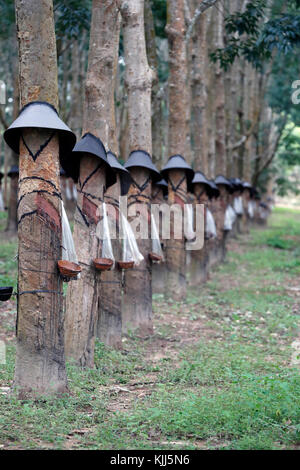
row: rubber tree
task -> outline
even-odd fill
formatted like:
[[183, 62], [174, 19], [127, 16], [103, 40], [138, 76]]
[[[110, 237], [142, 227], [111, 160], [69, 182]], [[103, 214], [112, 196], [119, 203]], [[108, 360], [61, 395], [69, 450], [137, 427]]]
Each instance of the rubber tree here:
[[[192, 89], [192, 134], [194, 145], [194, 165], [196, 170], [201, 170], [206, 175], [208, 171], [208, 127], [207, 104], [207, 58], [208, 54], [207, 45], [207, 28], [208, 12], [202, 14], [196, 23], [194, 29], [194, 33], [192, 36], [191, 85]], [[194, 0], [193, 4], [195, 11], [199, 2]]]
[[118, 349], [122, 349], [122, 270], [118, 269], [118, 260], [122, 259], [122, 246], [119, 239], [120, 221], [120, 211], [119, 199], [121, 192], [121, 184], [122, 186], [120, 171], [116, 175], [117, 180], [115, 184], [109, 187], [105, 193], [104, 200], [107, 204], [107, 208], [109, 224], [116, 232], [116, 237], [111, 240], [112, 247], [115, 260], [115, 268], [101, 273], [100, 296], [98, 306], [97, 331], [97, 336], [104, 344]]
[[[225, 89], [224, 72], [219, 63], [216, 63], [214, 67], [214, 86], [217, 91], [214, 95], [215, 129], [215, 175], [222, 175], [226, 176], [227, 167], [226, 162], [226, 142], [225, 99]], [[219, 260], [223, 259], [225, 239], [224, 238], [225, 234], [223, 229], [224, 227], [224, 217], [227, 204], [227, 195], [226, 190], [221, 188], [220, 191], [220, 196], [217, 200], [217, 212], [216, 221], [217, 233], [216, 246]], [[218, 9], [216, 9], [213, 25], [214, 29], [214, 42], [217, 48], [224, 48], [224, 19], [223, 12], [220, 5]]]
[[[207, 270], [208, 268], [208, 251], [207, 242], [205, 241], [203, 248], [200, 250], [195, 250], [192, 255], [192, 259], [190, 271], [190, 286], [197, 286], [201, 283], [206, 282], [208, 274]], [[207, 185], [202, 183], [196, 183], [193, 185], [194, 199], [194, 211], [197, 204], [204, 204], [204, 213], [206, 219], [206, 213], [208, 202]]]
[[[128, 99], [128, 126], [129, 152], [136, 150], [142, 150], [152, 155], [151, 114], [151, 91], [153, 76], [153, 72], [148, 64], [145, 40], [144, 15], [144, 0], [125, 0], [120, 3], [123, 25], [124, 56], [126, 65], [125, 72], [125, 83]], [[152, 310], [152, 269], [148, 256], [151, 249], [151, 238], [138, 240], [139, 251], [143, 254], [144, 259], [139, 266], [125, 272], [125, 284], [123, 302], [123, 330], [138, 329], [141, 334], [153, 333]], [[129, 195], [132, 200], [139, 196], [141, 187], [147, 182], [143, 190], [143, 201], [151, 199], [151, 183], [149, 170], [143, 168], [135, 167], [129, 171], [135, 183], [130, 186]], [[149, 210], [144, 202], [137, 202], [131, 206], [132, 212], [137, 214], [141, 212], [141, 216], [148, 221], [149, 217]], [[130, 222], [134, 222], [134, 215]]]
[[[101, 242], [96, 235], [97, 224], [100, 220], [99, 206], [103, 203], [106, 176], [104, 167], [99, 167], [99, 159], [90, 154], [85, 154], [81, 159], [79, 181], [77, 188], [78, 195], [77, 208], [75, 215], [74, 240], [79, 262], [83, 268], [80, 279], [69, 286], [67, 297], [66, 320], [66, 355], [82, 366], [93, 367], [96, 329], [101, 291], [101, 273], [94, 270], [93, 259], [101, 257]], [[100, 0], [93, 0], [88, 62], [88, 68], [86, 80], [83, 122], [83, 135], [88, 132], [101, 140], [107, 150], [109, 143], [112, 99], [111, 95], [114, 91], [111, 83], [114, 69], [116, 35], [118, 34], [118, 9], [117, 2], [112, 0], [104, 3]]]
[[[97, 336], [101, 341], [109, 346], [120, 349], [122, 346], [122, 272], [116, 265], [114, 269], [101, 273], [101, 280], [99, 288], [100, 292], [98, 306], [97, 331]], [[107, 28], [107, 32], [105, 38], [106, 45], [111, 51], [113, 61], [109, 63], [113, 80], [109, 94], [110, 99], [109, 116], [109, 124], [108, 147], [113, 154], [118, 155], [118, 144], [116, 127], [115, 108], [115, 96], [114, 92], [116, 85], [116, 81], [119, 52], [119, 42], [121, 15], [116, 6], [106, 20]], [[116, 174], [117, 179], [116, 183], [107, 189], [104, 196], [104, 201], [111, 206], [112, 210], [108, 213], [109, 219], [113, 225], [116, 221], [116, 238], [112, 240], [112, 246], [115, 260], [121, 259], [121, 244], [119, 238], [119, 199], [121, 192], [121, 184], [120, 173]], [[99, 86], [106, 85], [106, 83], [100, 83]]]
[[[17, 348], [14, 384], [22, 395], [31, 394], [55, 394], [67, 391], [67, 380], [65, 371], [62, 282], [57, 271], [57, 261], [61, 256], [61, 224], [60, 199], [54, 194], [53, 187], [59, 195], [60, 190], [59, 173], [59, 140], [56, 132], [46, 147], [44, 145], [52, 131], [44, 129], [29, 128], [23, 131], [23, 140], [20, 139], [19, 168], [18, 233], [19, 242], [18, 259], [18, 305], [17, 328]], [[20, 101], [22, 107], [33, 101], [46, 101], [57, 109], [58, 101], [56, 42], [55, 38], [52, 0], [16, 0], [15, 4], [19, 49], [19, 67]], [[27, 149], [41, 150], [37, 158], [32, 158]]]
[[[166, 269], [165, 262], [163, 262], [158, 264], [154, 264], [152, 268], [153, 276], [152, 284], [154, 293], [159, 293], [163, 294], [165, 289], [165, 285]], [[166, 203], [165, 196], [168, 187], [167, 183], [162, 179], [158, 184], [152, 184], [152, 204], [156, 204], [160, 205]], [[163, 249], [165, 246], [165, 241], [162, 237], [162, 214], [160, 214], [159, 226], [160, 230], [159, 234], [160, 240], [163, 245]]]
[[152, 148], [153, 153], [152, 157], [155, 164], [161, 166], [163, 153], [162, 138], [163, 129], [162, 122], [162, 94], [160, 89], [160, 85], [158, 77], [158, 59], [156, 49], [156, 41], [154, 21], [152, 10], [152, 0], [145, 0], [144, 12], [145, 18], [145, 27], [146, 49], [149, 66], [153, 72], [153, 78], [151, 99], [152, 111]]
[[[214, 93], [214, 100], [216, 127], [215, 142], [216, 140], [215, 148], [216, 156], [215, 171], [216, 175], [221, 174], [226, 176], [226, 150], [225, 137], [226, 133], [225, 112], [225, 90], [224, 73], [218, 61], [215, 65], [215, 80], [214, 82], [216, 93]], [[219, 8], [215, 10], [214, 39], [216, 47], [220, 48], [224, 48], [224, 41], [223, 37], [224, 33], [224, 17], [219, 4]]]
[[[187, 102], [186, 93], [187, 65], [187, 59], [185, 37], [184, 0], [168, 0], [167, 5], [167, 23], [166, 30], [168, 38], [169, 50], [169, 96], [168, 151], [169, 155], [185, 155], [187, 135], [186, 106]], [[166, 241], [166, 260], [167, 272], [165, 290], [165, 297], [178, 300], [183, 300], [186, 295], [185, 260], [185, 244], [184, 237], [175, 240], [172, 236], [172, 226], [170, 239]], [[169, 181], [168, 200], [170, 205], [175, 202], [185, 203], [187, 189], [185, 180], [181, 186], [181, 196], [177, 195], [175, 189], [180, 181], [184, 178], [185, 172], [181, 170], [173, 170], [168, 173]], [[170, 178], [173, 180], [171, 185]]]

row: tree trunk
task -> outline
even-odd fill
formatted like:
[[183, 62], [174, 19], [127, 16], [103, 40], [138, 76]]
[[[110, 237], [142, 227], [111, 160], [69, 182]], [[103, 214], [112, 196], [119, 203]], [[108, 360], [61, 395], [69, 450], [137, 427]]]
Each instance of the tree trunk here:
[[[121, 10], [123, 21], [124, 51], [126, 68], [125, 73], [125, 83], [128, 95], [128, 127], [129, 151], [141, 149], [152, 155], [151, 122], [151, 90], [153, 74], [148, 64], [146, 52], [144, 22], [144, 0], [127, 0], [122, 2]], [[123, 328], [125, 332], [132, 328], [138, 329], [141, 334], [153, 333], [152, 314], [152, 268], [148, 256], [151, 250], [151, 238], [138, 240], [139, 249], [145, 258], [139, 266], [125, 272], [125, 281], [123, 303]], [[151, 199], [151, 183], [149, 176], [149, 171], [143, 168], [133, 168], [131, 172], [132, 177], [140, 188], [149, 178], [148, 183], [142, 192], [145, 197]], [[149, 207], [144, 203], [135, 203], [129, 208], [134, 211], [141, 212], [143, 218], [149, 219]], [[131, 185], [129, 192], [129, 200], [141, 192], [136, 185]]]
[[72, 46], [71, 55], [71, 76], [70, 93], [71, 97], [70, 110], [70, 117], [69, 122], [70, 126], [77, 137], [79, 139], [81, 135], [82, 121], [82, 104], [80, 92], [80, 76], [81, 72], [80, 67], [80, 54], [79, 45], [78, 41], [75, 41]]
[[[98, 309], [97, 337], [107, 345], [119, 349], [122, 347], [122, 271], [116, 267], [112, 270], [101, 273], [100, 294]], [[118, 11], [114, 9], [114, 15], [109, 17], [111, 22], [107, 27], [116, 33], [112, 39], [113, 43], [113, 53], [114, 57], [112, 75], [114, 81], [110, 95], [111, 100], [110, 109], [109, 136], [109, 148], [113, 153], [118, 154], [118, 147], [115, 116], [115, 104], [114, 93], [118, 61], [120, 24], [120, 16]], [[121, 244], [119, 238], [119, 214], [120, 180], [120, 176], [117, 174], [117, 182], [112, 186], [108, 188], [105, 194], [104, 199], [106, 203], [111, 205], [116, 209], [117, 227], [116, 239], [112, 240], [112, 248], [116, 260], [121, 260]], [[107, 215], [114, 223], [114, 213]]]
[[[107, 345], [118, 349], [122, 349], [122, 272], [116, 265], [115, 269], [101, 273], [100, 292], [100, 296], [98, 306], [97, 336], [101, 341]], [[120, 240], [118, 239], [119, 233], [119, 207], [120, 185], [120, 178], [117, 174], [117, 182], [106, 191], [104, 198], [105, 202], [115, 208], [115, 215], [117, 219], [116, 223], [117, 227], [117, 239], [111, 240], [113, 252], [116, 262], [121, 259], [122, 253]], [[109, 220], [113, 220], [114, 214], [108, 213]]]
[[[207, 13], [203, 13], [200, 17], [195, 26], [195, 33], [192, 38], [193, 42], [192, 83], [192, 131], [194, 146], [194, 167], [196, 170], [200, 170], [207, 175], [208, 171], [208, 134], [207, 111], [207, 92], [206, 73], [207, 43], [206, 39], [207, 35]], [[198, 2], [194, 2], [196, 7]]]
[[[224, 76], [224, 72], [221, 68], [218, 62], [215, 66], [215, 82], [214, 84], [216, 92], [214, 95], [215, 105], [216, 132], [215, 136], [216, 144], [215, 153], [216, 151], [216, 162], [215, 171], [216, 175], [221, 174], [226, 176], [226, 151], [225, 136], [226, 132], [225, 113], [225, 99]], [[223, 12], [221, 9], [221, 5], [220, 5], [215, 13], [216, 17], [215, 25], [215, 46], [218, 48], [224, 48], [224, 41], [223, 36], [224, 32], [223, 21], [224, 21]]]
[[[170, 229], [170, 239], [166, 241], [166, 259], [167, 273], [165, 287], [165, 295], [166, 299], [170, 299], [178, 301], [184, 300], [186, 296], [186, 263], [185, 242], [184, 235], [179, 239], [174, 239], [174, 230], [178, 223], [175, 216], [171, 218]], [[183, 171], [174, 169], [169, 171], [168, 201], [170, 205], [175, 204], [179, 204], [183, 213], [186, 198], [183, 200], [175, 190], [174, 192], [174, 187], [177, 187], [184, 175]], [[180, 186], [182, 194], [187, 194], [187, 185], [185, 179]]]
[[[152, 265], [152, 285], [153, 293], [158, 293], [163, 294], [165, 290], [166, 265], [166, 264], [165, 262], [157, 263]], [[154, 185], [152, 187], [152, 204], [158, 204], [158, 205], [166, 203], [162, 189], [158, 186]], [[160, 241], [162, 245], [165, 257], [165, 245], [166, 241], [162, 237], [162, 215], [160, 215], [160, 220], [159, 227], [160, 231], [159, 235]]]
[[[200, 250], [196, 250], [192, 252], [192, 260], [190, 272], [190, 280], [189, 284], [195, 287], [200, 286], [198, 285], [207, 281], [208, 273], [208, 247], [206, 239], [203, 248]], [[194, 203], [194, 212], [197, 204], [204, 204], [205, 208], [205, 220], [206, 218], [206, 213], [208, 202], [208, 197], [206, 193], [205, 185], [198, 183], [194, 185], [194, 196], [195, 194]]]
[[[186, 151], [187, 131], [187, 121], [186, 117], [187, 99], [187, 59], [185, 37], [184, 0], [168, 0], [167, 5], [167, 22], [166, 31], [168, 36], [169, 50], [169, 124], [168, 129], [169, 155], [180, 154], [184, 156]], [[166, 282], [165, 297], [177, 300], [184, 300], [186, 295], [185, 240], [183, 236], [180, 240], [172, 238], [172, 224], [171, 226], [171, 235], [170, 239], [166, 241], [166, 255], [167, 277]], [[172, 180], [173, 186], [169, 183], [168, 201], [170, 205], [178, 198], [182, 206], [187, 201], [182, 199], [172, 190], [184, 176], [186, 172], [179, 170], [174, 170], [169, 172], [169, 176]], [[181, 186], [183, 198], [186, 199], [187, 188], [185, 180]]]
[[[99, 158], [86, 153], [81, 159], [80, 172], [80, 182], [86, 181], [84, 187], [78, 184], [78, 198], [75, 219], [74, 239], [79, 261], [83, 268], [80, 280], [69, 288], [67, 298], [66, 325], [66, 355], [82, 366], [94, 367], [94, 351], [99, 302], [101, 297], [101, 273], [97, 272], [93, 265], [93, 259], [101, 257], [101, 249], [102, 243], [96, 238], [96, 228], [99, 221], [98, 208], [103, 201], [105, 181], [105, 172], [103, 166], [98, 171], [94, 172], [99, 164]], [[111, 94], [114, 90], [111, 84], [114, 69], [116, 24], [118, 20], [117, 1], [113, 0], [104, 3], [100, 0], [93, 0], [92, 9], [88, 69], [86, 83], [83, 128], [83, 134], [89, 132], [101, 139], [106, 149], [108, 148], [109, 130], [111, 118]]]
[[[206, 109], [208, 133], [208, 161], [207, 176], [210, 178], [214, 178], [216, 175], [215, 169], [216, 159], [216, 141], [215, 137], [216, 133], [216, 119], [215, 112], [214, 93], [208, 93], [207, 100], [207, 109]], [[212, 46], [214, 43], [214, 29], [215, 9], [212, 8], [208, 11], [207, 16], [207, 36], [208, 54], [213, 50]], [[211, 90], [216, 89], [215, 85], [215, 81], [214, 66], [208, 62], [208, 58], [206, 65], [206, 80], [208, 84], [208, 89]]]
[[[14, 384], [22, 396], [28, 393], [39, 394], [54, 394], [67, 391], [64, 351], [63, 304], [62, 282], [57, 272], [57, 262], [61, 257], [61, 218], [60, 199], [53, 194], [52, 185], [60, 192], [59, 173], [59, 150], [58, 137], [56, 134], [43, 150], [35, 162], [29, 155], [24, 143], [20, 142], [20, 151], [18, 224], [19, 249], [17, 339], [17, 348]], [[52, 0], [15, 0], [19, 47], [20, 73], [20, 93], [22, 106], [34, 100], [46, 101], [57, 108], [58, 102], [56, 48]], [[52, 131], [28, 128], [22, 132], [28, 147], [37, 148], [50, 136]], [[51, 190], [48, 184], [46, 180], [51, 181]], [[45, 179], [31, 178], [37, 176]]]
[[[239, 59], [236, 59], [227, 72], [225, 72], [225, 104], [226, 126], [226, 169], [226, 177], [238, 177], [235, 172], [236, 166], [235, 162], [237, 157], [236, 154], [236, 149], [232, 149], [237, 139], [237, 119], [238, 97], [237, 92], [238, 88], [239, 66]], [[241, 0], [226, 0], [224, 7], [226, 12], [233, 14], [239, 10]], [[225, 34], [225, 48], [227, 44]]]
[[[215, 122], [216, 127], [215, 132], [215, 175], [222, 175], [226, 176], [227, 169], [226, 156], [226, 130], [225, 107], [225, 91], [224, 72], [218, 62], [215, 66], [215, 75], [214, 86], [217, 91], [214, 96]], [[219, 197], [217, 200], [217, 215], [216, 219], [217, 235], [216, 246], [217, 244], [217, 259], [224, 262], [225, 254], [226, 233], [224, 231], [224, 218], [227, 205], [227, 196], [225, 188], [221, 188]], [[215, 44], [217, 48], [224, 48], [224, 17], [220, 5], [215, 13], [216, 17], [214, 25], [214, 32]]]
[[226, 235], [224, 231], [224, 225], [225, 213], [227, 206], [227, 200], [228, 194], [225, 186], [219, 186], [220, 194], [218, 198], [215, 202], [216, 205], [215, 218], [217, 237], [215, 240], [216, 250], [216, 258], [218, 262], [223, 262], [225, 257], [225, 246], [226, 238], [225, 240]]
[[153, 72], [152, 97], [151, 95], [152, 111], [152, 116], [151, 120], [152, 126], [152, 138], [153, 160], [155, 164], [159, 164], [161, 167], [162, 153], [162, 112], [161, 105], [162, 97], [160, 91], [160, 86], [158, 78], [158, 60], [156, 52], [156, 42], [153, 15], [151, 6], [153, 1], [149, 0], [145, 0], [144, 12], [145, 18], [145, 33], [147, 57], [149, 65]]

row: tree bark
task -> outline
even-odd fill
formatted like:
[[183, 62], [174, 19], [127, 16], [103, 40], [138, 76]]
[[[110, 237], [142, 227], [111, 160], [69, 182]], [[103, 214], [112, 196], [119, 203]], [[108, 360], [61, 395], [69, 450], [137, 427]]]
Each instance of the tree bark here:
[[[116, 268], [115, 269], [101, 273], [100, 294], [98, 308], [97, 337], [104, 343], [109, 346], [119, 349], [122, 347], [122, 271]], [[114, 9], [114, 15], [109, 16], [110, 25], [109, 23], [108, 28], [115, 32], [113, 39], [112, 37], [113, 47], [112, 52], [114, 56], [112, 75], [114, 81], [110, 95], [111, 102], [110, 107], [109, 136], [109, 148], [113, 153], [118, 154], [118, 147], [115, 116], [115, 105], [114, 92], [116, 84], [116, 77], [118, 61], [120, 24], [120, 15], [118, 11]], [[105, 202], [114, 207], [116, 212], [108, 213], [109, 220], [114, 223], [114, 216], [116, 216], [117, 238], [112, 240], [112, 247], [116, 262], [121, 259], [121, 244], [119, 238], [119, 215], [120, 177], [118, 173], [117, 178], [117, 182], [106, 190], [104, 197]]]
[[[100, 292], [98, 307], [97, 336], [104, 344], [118, 349], [122, 349], [122, 272], [116, 265], [115, 269], [101, 273]], [[121, 259], [122, 255], [121, 244], [118, 238], [119, 234], [119, 207], [120, 185], [120, 176], [117, 174], [117, 182], [107, 190], [104, 196], [105, 202], [114, 208], [115, 212], [113, 211], [108, 214], [109, 220], [114, 221], [114, 215], [116, 218], [117, 234], [117, 238], [111, 240], [113, 252], [116, 262]]]
[[[224, 72], [221, 68], [218, 62], [215, 66], [215, 82], [214, 84], [216, 92], [214, 95], [215, 104], [214, 102], [216, 125], [216, 132], [215, 136], [216, 146], [215, 150], [216, 154], [216, 162], [215, 169], [216, 175], [219, 174], [226, 175], [226, 151], [225, 136], [226, 132], [225, 111], [225, 99], [224, 76]], [[224, 48], [224, 38], [223, 40], [224, 29], [223, 20], [224, 22], [223, 11], [219, 7], [215, 13], [216, 17], [215, 25], [215, 46], [218, 48]]]
[[[208, 277], [208, 247], [207, 242], [205, 239], [203, 248], [200, 250], [196, 250], [192, 252], [192, 260], [190, 272], [190, 285], [196, 287], [200, 284], [206, 282]], [[194, 212], [197, 204], [203, 204], [205, 207], [204, 215], [206, 220], [206, 213], [208, 202], [208, 197], [206, 193], [205, 185], [196, 183], [194, 186], [194, 193], [195, 197], [194, 202]]]
[[[170, 219], [170, 239], [166, 241], [166, 261], [167, 273], [165, 287], [165, 298], [180, 301], [184, 300], [186, 296], [186, 263], [185, 242], [184, 235], [179, 239], [174, 239], [174, 228], [178, 226], [178, 220], [176, 220], [176, 215]], [[183, 199], [174, 189], [181, 181], [184, 174], [181, 170], [174, 170], [169, 171], [168, 201], [170, 205], [175, 204], [180, 204], [183, 216], [184, 204], [186, 203], [187, 185], [186, 179], [180, 184], [181, 194], [186, 197]]]
[[[125, 84], [128, 96], [128, 129], [129, 151], [140, 149], [152, 154], [151, 121], [151, 90], [153, 73], [148, 64], [146, 51], [144, 21], [144, 0], [127, 0], [122, 2], [121, 7], [123, 22], [124, 50], [126, 67], [125, 72]], [[138, 240], [139, 249], [145, 258], [138, 267], [125, 272], [125, 281], [123, 301], [123, 330], [138, 329], [140, 334], [148, 334], [153, 332], [152, 315], [152, 268], [148, 256], [151, 250], [151, 238]], [[142, 186], [149, 177], [149, 171], [142, 168], [132, 168], [131, 175], [138, 186]], [[149, 219], [149, 208], [146, 203], [135, 203], [129, 208], [137, 212], [141, 212], [143, 218]], [[135, 184], [130, 186], [128, 202], [133, 201], [135, 196], [141, 192]], [[142, 192], [142, 199], [150, 200], [151, 196], [151, 180]]]
[[[184, 156], [186, 152], [187, 132], [187, 59], [185, 36], [184, 0], [168, 0], [167, 5], [167, 22], [166, 31], [168, 36], [169, 52], [169, 104], [168, 147], [169, 155], [180, 154]], [[172, 224], [171, 226], [171, 237], [166, 243], [166, 257], [167, 275], [165, 293], [165, 298], [172, 298], [176, 300], [185, 300], [186, 292], [185, 240], [183, 236], [180, 240], [175, 240], [172, 236]], [[173, 186], [169, 183], [168, 201], [171, 205], [177, 197], [182, 206], [186, 201], [187, 188], [185, 180], [181, 186], [182, 199], [172, 190], [184, 176], [186, 172], [179, 170], [174, 170], [169, 172], [168, 177], [172, 179]]]
[[[240, 60], [236, 59], [229, 69], [229, 70], [225, 72], [225, 104], [226, 126], [226, 177], [237, 177], [236, 168], [236, 157], [237, 159], [236, 151], [233, 147], [237, 139], [237, 120], [238, 98], [238, 83]], [[241, 0], [226, 0], [224, 7], [229, 14], [233, 14], [239, 10], [241, 2]], [[226, 40], [227, 38], [225, 33], [225, 46], [227, 45]]]
[[225, 213], [227, 206], [227, 202], [228, 194], [226, 188], [222, 185], [218, 187], [220, 191], [220, 196], [216, 199], [215, 204], [216, 209], [215, 212], [215, 219], [217, 235], [215, 242], [216, 258], [218, 262], [223, 262], [225, 258], [225, 244], [226, 240], [225, 237], [226, 235], [224, 231], [224, 225]]
[[153, 79], [151, 99], [152, 107], [152, 116], [151, 120], [152, 130], [152, 139], [153, 159], [154, 163], [161, 166], [162, 154], [162, 108], [161, 110], [162, 99], [158, 77], [158, 60], [156, 52], [156, 42], [153, 15], [151, 6], [153, 2], [150, 0], [145, 0], [144, 12], [145, 18], [145, 31], [146, 47], [148, 62], [153, 74]]
[[[213, 93], [208, 93], [207, 100], [207, 107], [206, 112], [208, 125], [208, 161], [207, 176], [210, 178], [214, 178], [216, 175], [215, 169], [216, 159], [216, 141], [215, 137], [216, 131], [215, 106]], [[212, 52], [212, 44], [214, 44], [214, 29], [215, 9], [212, 8], [207, 14], [207, 39], [208, 53]], [[215, 81], [214, 66], [213, 66], [207, 62], [206, 67], [206, 79], [208, 86], [210, 90], [216, 89], [215, 85]]]
[[[164, 262], [153, 264], [152, 269], [152, 287], [153, 293], [158, 293], [163, 294], [165, 290], [166, 266], [165, 260]], [[153, 185], [152, 188], [152, 204], [158, 204], [158, 205], [166, 203], [162, 190], [159, 186]], [[165, 245], [166, 241], [162, 237], [162, 214], [160, 217], [159, 229], [160, 229], [159, 237], [163, 248], [164, 255], [165, 257]]]
[[[192, 114], [192, 133], [194, 145], [194, 167], [196, 170], [200, 170], [207, 175], [208, 171], [208, 143], [207, 108], [207, 85], [206, 81], [207, 43], [207, 14], [203, 13], [200, 17], [195, 26], [195, 33], [192, 38], [193, 42], [192, 65]], [[196, 7], [197, 2], [194, 2]]]
[[[56, 134], [34, 162], [22, 141], [20, 145], [20, 158], [18, 224], [19, 249], [17, 339], [17, 349], [14, 384], [21, 395], [32, 394], [55, 394], [67, 391], [67, 383], [64, 352], [63, 305], [62, 283], [57, 270], [57, 260], [61, 258], [61, 201], [53, 192], [53, 187], [60, 193], [59, 172], [59, 149], [58, 138]], [[58, 101], [56, 45], [54, 27], [52, 0], [15, 0], [19, 47], [19, 67], [21, 106], [35, 100], [46, 101], [57, 108]], [[52, 131], [28, 128], [22, 132], [28, 147], [37, 148], [50, 136]], [[45, 180], [51, 181], [51, 187]], [[38, 176], [45, 179], [32, 178]]]

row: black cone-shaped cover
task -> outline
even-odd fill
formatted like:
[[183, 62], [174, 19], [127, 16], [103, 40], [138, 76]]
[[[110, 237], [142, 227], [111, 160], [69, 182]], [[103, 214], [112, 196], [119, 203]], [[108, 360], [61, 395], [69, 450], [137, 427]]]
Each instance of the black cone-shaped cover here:
[[211, 188], [211, 190], [210, 197], [214, 197], [218, 198], [220, 194], [220, 191], [217, 186], [213, 180], [208, 180], [210, 184]]
[[155, 183], [155, 185], [161, 188], [163, 192], [163, 195], [166, 195], [168, 192], [168, 183], [164, 180], [166, 179], [163, 179], [159, 180], [159, 181]]
[[15, 165], [13, 165], [10, 169], [8, 173], [6, 174], [10, 177], [17, 175], [19, 175], [19, 166]]
[[13, 288], [12, 286], [9, 286], [5, 287], [0, 287], [0, 301], [5, 301], [9, 300], [13, 292]]
[[210, 186], [210, 183], [203, 173], [200, 171], [196, 171], [194, 177], [192, 181], [192, 184], [204, 184]]
[[167, 163], [161, 171], [162, 176], [167, 179], [167, 175], [169, 171], [169, 170], [176, 169], [180, 169], [185, 170], [187, 176], [188, 190], [192, 189], [191, 188], [191, 184], [194, 176], [194, 172], [190, 165], [187, 163], [183, 156], [179, 155], [174, 155], [170, 157]]
[[132, 179], [129, 172], [118, 160], [116, 156], [113, 152], [109, 151], [108, 150], [107, 155], [108, 161], [111, 167], [112, 168], [120, 175], [121, 191], [121, 196], [126, 195], [128, 192]]
[[231, 178], [230, 180], [231, 184], [235, 187], [235, 190], [240, 191], [244, 190], [243, 189], [243, 185], [242, 181], [238, 178]]
[[223, 185], [227, 187], [227, 189], [229, 192], [233, 192], [234, 190], [234, 188], [230, 181], [222, 175], [218, 175], [215, 180], [215, 184], [218, 185]]
[[211, 184], [210, 182], [201, 171], [196, 171], [194, 177], [192, 181], [192, 186], [195, 184], [204, 184], [206, 187], [206, 193], [210, 196], [211, 196], [213, 191], [212, 190]]
[[108, 164], [109, 163], [111, 167], [112, 168], [116, 171], [121, 173], [122, 172], [128, 174], [129, 174], [128, 170], [119, 162], [116, 156], [113, 152], [109, 151], [107, 153]]
[[4, 138], [9, 147], [16, 153], [19, 154], [19, 146], [21, 133], [23, 128], [39, 128], [57, 130], [59, 137], [59, 153], [61, 165], [65, 171], [73, 177], [72, 170], [72, 165], [70, 159], [71, 152], [76, 142], [76, 136], [69, 128], [59, 117], [54, 107], [46, 102], [35, 101], [24, 106], [20, 112], [18, 117], [4, 133]]
[[130, 154], [128, 159], [124, 166], [127, 169], [135, 167], [139, 167], [148, 169], [150, 171], [151, 179], [155, 182], [160, 180], [161, 176], [155, 165], [153, 163], [151, 157], [148, 152], [147, 152], [143, 150], [135, 150], [130, 153]]
[[80, 166], [80, 162], [81, 158], [84, 154], [88, 153], [97, 157], [102, 160], [106, 170], [106, 188], [116, 183], [116, 175], [114, 171], [109, 164], [106, 151], [102, 142], [99, 138], [90, 133], [85, 133], [82, 137], [77, 143], [74, 148], [72, 152], [74, 165], [74, 179], [76, 183], [79, 176]]
[[248, 182], [243, 182], [242, 185], [243, 183], [243, 188], [246, 189], [251, 189], [252, 187], [252, 185]]

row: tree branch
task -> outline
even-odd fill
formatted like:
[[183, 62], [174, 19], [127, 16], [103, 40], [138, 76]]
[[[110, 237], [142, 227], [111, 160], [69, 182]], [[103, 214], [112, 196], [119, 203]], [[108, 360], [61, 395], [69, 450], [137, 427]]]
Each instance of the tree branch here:
[[245, 143], [254, 132], [254, 130], [258, 122], [259, 117], [259, 113], [258, 110], [255, 114], [254, 119], [250, 127], [246, 133], [242, 136], [240, 140], [230, 146], [227, 147], [227, 150], [235, 150]]
[[220, 0], [202, 0], [202, 1], [195, 11], [195, 12], [189, 23], [186, 33], [185, 41], [188, 42], [191, 36], [194, 27], [201, 14], [216, 3], [216, 2]]
[[[267, 158], [265, 162], [257, 171], [254, 175], [253, 178], [254, 184], [256, 184], [260, 175], [272, 162], [276, 154], [277, 149], [284, 129], [287, 121], [287, 114], [284, 118], [282, 123], [279, 129], [278, 128], [278, 133], [276, 138], [272, 147], [266, 155]], [[265, 154], [262, 159], [263, 161], [265, 158]]]

